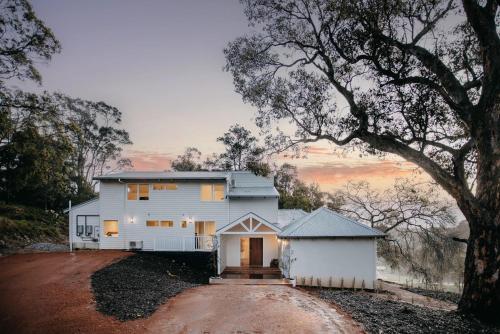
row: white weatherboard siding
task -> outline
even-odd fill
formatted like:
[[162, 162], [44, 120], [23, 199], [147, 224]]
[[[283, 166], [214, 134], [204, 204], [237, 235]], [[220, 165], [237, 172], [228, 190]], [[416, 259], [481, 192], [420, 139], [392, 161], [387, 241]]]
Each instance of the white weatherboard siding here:
[[[124, 246], [117, 248], [127, 248], [128, 241], [143, 241], [143, 250], [155, 250], [155, 242], [178, 243], [182, 245], [183, 237], [193, 237], [195, 233], [195, 221], [214, 221], [217, 229], [219, 225], [226, 225], [228, 217], [228, 200], [208, 202], [201, 201], [200, 190], [200, 183], [188, 182], [176, 182], [178, 190], [154, 190], [151, 183], [149, 195], [149, 200], [127, 200], [125, 195], [126, 189], [126, 184], [103, 183], [101, 187], [101, 195], [110, 192], [116, 193], [114, 198], [120, 198], [122, 202], [122, 211], [120, 225], [120, 237]], [[146, 220], [170, 220], [174, 222], [172, 228], [160, 227], [146, 227]], [[113, 248], [117, 244], [111, 240], [119, 238], [103, 237], [104, 248]], [[187, 224], [186, 228], [181, 228], [181, 221], [189, 218], [193, 221]], [[108, 211], [106, 215], [102, 215], [101, 220], [114, 216]]]
[[[100, 187], [99, 199], [100, 203], [101, 234], [100, 241], [100, 249], [125, 249], [124, 213], [126, 194], [124, 184], [116, 182], [101, 182]], [[118, 220], [119, 236], [117, 237], [107, 237], [104, 233], [104, 226], [103, 222], [106, 220]]]
[[244, 237], [253, 238], [263, 238], [263, 267], [269, 267], [272, 259], [278, 259], [278, 244], [277, 240], [276, 235], [258, 235], [246, 234], [244, 235], [221, 235], [222, 243], [225, 247], [221, 255], [225, 255], [225, 265], [229, 267], [236, 266], [236, 267], [240, 266], [240, 238]]
[[278, 198], [266, 198], [262, 199], [252, 198], [248, 198], [246, 199], [231, 199], [229, 202], [229, 222], [232, 222], [237, 219], [251, 212], [265, 219], [269, 222], [273, 224], [277, 223], [278, 213]]
[[[74, 248], [98, 248], [99, 244], [100, 243], [89, 240], [93, 237], [97, 237], [96, 233], [100, 232], [99, 231], [100, 220], [99, 217], [99, 200], [95, 199], [87, 202], [80, 205], [76, 205], [69, 213], [69, 217], [70, 225], [69, 230], [71, 234], [72, 243]], [[93, 231], [92, 237], [85, 237], [85, 219], [87, 219], [87, 225], [91, 226], [93, 227]], [[77, 224], [82, 225], [84, 230], [84, 235], [77, 235]], [[97, 227], [97, 230], [94, 228]]]
[[313, 285], [317, 285], [317, 278], [321, 279], [322, 285], [328, 285], [331, 277], [332, 281], [332, 286], [340, 287], [342, 278], [344, 287], [351, 288], [354, 280], [356, 289], [361, 287], [364, 280], [364, 287], [368, 289], [373, 289], [376, 278], [376, 243], [375, 239], [352, 239], [348, 238], [328, 239], [313, 238], [309, 239], [289, 239], [291, 254], [290, 277], [296, 277], [298, 280], [297, 284], [301, 284], [301, 279], [305, 277], [307, 286], [312, 276], [313, 280]]

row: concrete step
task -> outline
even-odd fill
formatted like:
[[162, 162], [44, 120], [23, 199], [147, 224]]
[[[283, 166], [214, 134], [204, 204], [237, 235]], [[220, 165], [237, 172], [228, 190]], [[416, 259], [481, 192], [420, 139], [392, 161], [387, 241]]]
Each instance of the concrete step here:
[[209, 284], [236, 285], [287, 285], [292, 286], [292, 283], [287, 279], [256, 279], [224, 278], [209, 278]]

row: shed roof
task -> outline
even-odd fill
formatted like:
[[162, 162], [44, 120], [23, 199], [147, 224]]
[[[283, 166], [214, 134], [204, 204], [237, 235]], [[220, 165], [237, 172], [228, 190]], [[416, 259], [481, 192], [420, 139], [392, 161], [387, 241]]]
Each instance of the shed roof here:
[[279, 209], [278, 212], [278, 218], [277, 223], [276, 225], [282, 229], [283, 229], [288, 225], [301, 218], [309, 214], [305, 211], [301, 209]]
[[285, 227], [279, 235], [280, 238], [339, 238], [346, 237], [373, 238], [382, 237], [386, 234], [341, 215], [325, 207], [322, 207]]

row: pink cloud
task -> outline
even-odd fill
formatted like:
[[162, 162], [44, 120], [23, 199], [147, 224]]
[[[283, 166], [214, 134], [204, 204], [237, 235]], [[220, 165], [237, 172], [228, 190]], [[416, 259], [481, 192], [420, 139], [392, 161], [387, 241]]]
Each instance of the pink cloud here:
[[155, 152], [150, 152], [135, 150], [128, 150], [124, 155], [132, 161], [133, 166], [133, 170], [148, 171], [160, 171], [170, 169], [171, 163], [175, 158], [168, 154]]
[[340, 188], [348, 181], [369, 181], [374, 187], [383, 188], [392, 185], [395, 179], [406, 177], [429, 178], [426, 174], [421, 173], [417, 166], [409, 162], [385, 161], [377, 161], [366, 163], [361, 162], [350, 164], [341, 162], [337, 163], [326, 163], [302, 167], [298, 169], [299, 178], [306, 182], [311, 183], [313, 182], [319, 184], [323, 190], [332, 190]]

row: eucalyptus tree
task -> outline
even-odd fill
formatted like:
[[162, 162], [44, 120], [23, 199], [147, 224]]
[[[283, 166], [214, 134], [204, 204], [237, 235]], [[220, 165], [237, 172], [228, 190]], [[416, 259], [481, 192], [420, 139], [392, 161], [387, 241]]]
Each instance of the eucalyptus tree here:
[[465, 263], [464, 289], [459, 309], [486, 318], [495, 319], [500, 305], [500, 42], [498, 31], [499, 17], [499, 1], [451, 0], [369, 0], [363, 1], [341, 0], [250, 0], [242, 1], [253, 32], [230, 43], [225, 50], [228, 71], [232, 73], [237, 93], [258, 109], [257, 125], [269, 130], [289, 121], [295, 131], [280, 130], [268, 143], [282, 149], [299, 144], [324, 140], [376, 154], [393, 153], [418, 165], [454, 198], [470, 225], [470, 232]]
[[51, 30], [35, 14], [30, 4], [27, 0], [0, 0], [0, 80], [15, 78], [22, 80], [26, 79], [41, 83], [41, 76], [35, 66], [35, 61], [49, 61], [55, 53], [60, 52], [61, 48], [60, 44]]

